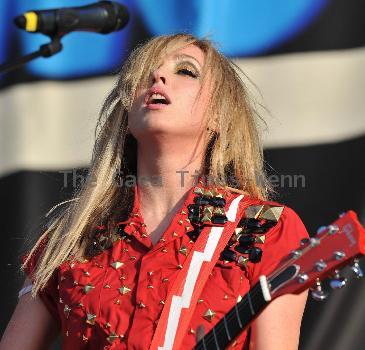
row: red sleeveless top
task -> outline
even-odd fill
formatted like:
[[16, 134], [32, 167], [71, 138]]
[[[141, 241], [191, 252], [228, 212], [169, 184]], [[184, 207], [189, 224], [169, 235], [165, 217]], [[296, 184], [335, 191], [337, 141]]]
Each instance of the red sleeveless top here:
[[[153, 245], [146, 233], [146, 227], [139, 209], [138, 192], [136, 187], [133, 209], [127, 221], [120, 222], [120, 235], [114, 239], [112, 246], [88, 260], [74, 263], [64, 262], [54, 273], [44, 289], [39, 292], [39, 296], [60, 327], [62, 334], [62, 350], [81, 350], [120, 349], [137, 350], [148, 349], [170, 288], [194, 243], [195, 228], [191, 221], [192, 208], [196, 205], [196, 189], [191, 188], [182, 206], [173, 218], [159, 242]], [[245, 295], [258, 280], [260, 275], [266, 275], [273, 271], [282, 258], [298, 247], [301, 239], [308, 238], [307, 230], [298, 216], [293, 210], [278, 203], [256, 200], [253, 206], [261, 206], [265, 209], [276, 207], [281, 215], [260, 231], [259, 236], [265, 236], [264, 243], [254, 243], [262, 252], [261, 261], [254, 263], [238, 257], [245, 255], [237, 253], [236, 260], [229, 261], [223, 258], [217, 262], [201, 294], [183, 343], [183, 349], [191, 349], [195, 345], [197, 327], [203, 325], [206, 333]], [[248, 342], [246, 330], [229, 346], [236, 349], [243, 349]], [[30, 277], [39, 254], [34, 254], [25, 271]], [[226, 199], [238, 196], [235, 192], [225, 191], [224, 195]], [[100, 227], [99, 240], [103, 240], [105, 236], [104, 228]], [[256, 234], [252, 227], [250, 233]]]

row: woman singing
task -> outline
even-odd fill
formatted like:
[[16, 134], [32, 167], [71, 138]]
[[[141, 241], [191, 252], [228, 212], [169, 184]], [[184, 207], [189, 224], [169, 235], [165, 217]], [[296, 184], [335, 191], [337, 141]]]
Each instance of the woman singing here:
[[[48, 223], [37, 243], [23, 258], [23, 268], [28, 276], [19, 295], [19, 302], [0, 344], [0, 350], [36, 350], [48, 348], [58, 334], [62, 336], [62, 349], [70, 350], [93, 349], [192, 349], [247, 293], [259, 280], [260, 275], [269, 275], [284, 257], [309, 235], [295, 212], [289, 208], [268, 200], [270, 187], [264, 175], [262, 153], [255, 120], [257, 114], [234, 65], [214, 48], [208, 40], [199, 40], [189, 35], [158, 36], [135, 50], [120, 70], [116, 84], [104, 103], [97, 126], [97, 135], [88, 177], [73, 199], [53, 210]], [[305, 292], [299, 295], [284, 295], [272, 301], [248, 327], [244, 327], [238, 336], [230, 341], [229, 348], [257, 350], [297, 350], [302, 316], [307, 296]], [[219, 333], [214, 333], [216, 343], [220, 344]]]

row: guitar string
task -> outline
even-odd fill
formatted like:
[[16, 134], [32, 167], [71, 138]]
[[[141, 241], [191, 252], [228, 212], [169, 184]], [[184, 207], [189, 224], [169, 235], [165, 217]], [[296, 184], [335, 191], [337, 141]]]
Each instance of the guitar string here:
[[[295, 261], [298, 260], [294, 258], [290, 258], [283, 266], [280, 267], [267, 277], [268, 280], [270, 281], [274, 278], [276, 277], [287, 268], [291, 265], [295, 264]], [[306, 253], [312, 249], [313, 248], [315, 248], [309, 243], [308, 245], [301, 250], [302, 254], [302, 255]], [[328, 236], [329, 236], [329, 233], [327, 232], [324, 234], [320, 236], [322, 237], [317, 237], [320, 241], [319, 245], [320, 244], [322, 240]]]
[[[206, 345], [210, 344], [213, 342], [215, 347], [215, 342], [213, 334], [213, 328], [219, 326], [217, 325], [224, 319], [222, 318], [204, 337], [204, 341]], [[232, 308], [227, 315], [228, 316], [224, 316], [228, 322], [229, 324], [233, 319], [237, 319], [237, 318], [234, 313]], [[239, 303], [234, 306], [239, 305], [238, 307], [241, 308], [249, 306], [249, 302], [248, 299], [244, 299]], [[253, 300], [261, 290], [258, 287], [256, 290], [254, 286], [253, 290], [254, 289], [252, 293], [250, 293], [250, 294]], [[216, 332], [217, 335], [222, 333], [222, 332], [226, 333], [224, 328], [221, 326], [218, 327], [221, 327], [216, 329], [219, 333]], [[197, 346], [200, 342], [202, 345], [202, 340], [200, 340], [196, 345]], [[242, 331], [242, 329], [239, 330]]]
[[[282, 266], [280, 267], [267, 277], [269, 282], [274, 278], [276, 277], [287, 268], [295, 263], [296, 259], [295, 258], [291, 258]], [[215, 341], [213, 335], [213, 329], [211, 329], [211, 331], [207, 333], [204, 337], [204, 341], [207, 345], [213, 341], [215, 345]], [[301, 250], [302, 254], [304, 254], [311, 250], [314, 247], [309, 244]], [[328, 230], [327, 232], [318, 237], [320, 240], [320, 242], [325, 238], [329, 236]], [[226, 318], [227, 321], [230, 322], [230, 319], [237, 318], [234, 316], [232, 311], [232, 316], [230, 316], [231, 312], [231, 310]], [[215, 330], [219, 332], [220, 333], [225, 332], [225, 329], [221, 326]], [[247, 298], [246, 300], [242, 301], [243, 302], [242, 307], [247, 305], [249, 303]], [[255, 290], [251, 295], [252, 299], [253, 298], [258, 294]], [[214, 327], [218, 326], [218, 323], [214, 326]]]
[[[295, 258], [291, 258], [282, 266], [280, 267], [267, 277], [267, 278], [269, 282], [276, 277], [287, 268], [295, 263], [296, 259]], [[218, 326], [219, 321], [204, 337], [204, 341], [207, 345], [213, 341], [215, 345], [215, 341], [213, 335], [213, 328]], [[310, 243], [300, 251], [304, 254], [311, 250], [314, 247], [310, 245]], [[329, 232], [328, 231], [319, 237], [317, 237], [320, 241], [319, 245], [323, 239], [329, 236]], [[231, 310], [227, 315], [226, 319], [229, 323], [233, 318], [237, 318], [234, 316], [232, 311], [232, 316], [230, 316], [231, 312]], [[226, 333], [222, 326], [219, 326], [221, 328], [216, 328], [216, 331], [218, 331], [218, 334], [224, 332]], [[241, 303], [242, 307], [247, 306], [248, 302], [249, 303], [248, 299], [246, 299]], [[255, 290], [251, 295], [252, 299], [253, 298], [258, 294]], [[201, 340], [195, 345], [198, 346], [198, 344], [202, 342], [202, 340]]]

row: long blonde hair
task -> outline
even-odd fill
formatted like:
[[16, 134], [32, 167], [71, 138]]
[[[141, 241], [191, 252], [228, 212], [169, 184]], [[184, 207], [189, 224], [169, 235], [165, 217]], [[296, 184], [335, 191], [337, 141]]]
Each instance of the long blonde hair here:
[[116, 218], [129, 215], [133, 199], [133, 188], [126, 186], [117, 186], [116, 173], [121, 180], [131, 175], [136, 175], [136, 164], [137, 144], [135, 138], [127, 131], [128, 115], [137, 87], [145, 83], [153, 68], [166, 52], [168, 46], [185, 45], [193, 44], [200, 48], [205, 54], [204, 74], [210, 71], [211, 94], [208, 112], [209, 118], [216, 126], [206, 141], [206, 158], [203, 167], [204, 175], [208, 175], [210, 179], [219, 179], [219, 184], [241, 189], [253, 197], [264, 199], [268, 196], [269, 185], [263, 170], [263, 157], [256, 124], [259, 117], [249, 98], [245, 84], [239, 74], [239, 68], [216, 50], [209, 40], [196, 38], [186, 34], [156, 37], [135, 49], [118, 72], [116, 84], [107, 97], [101, 109], [95, 132], [95, 143], [88, 175], [84, 185], [78, 189], [71, 200], [61, 206], [62, 210], [51, 216], [49, 224], [29, 253], [22, 267], [26, 266], [29, 259], [40, 244], [46, 240], [47, 244], [40, 257], [32, 275], [34, 282], [32, 296], [44, 287], [55, 270], [66, 260], [78, 259], [87, 257], [94, 238], [96, 227], [102, 223], [107, 223], [108, 229], [112, 229]]

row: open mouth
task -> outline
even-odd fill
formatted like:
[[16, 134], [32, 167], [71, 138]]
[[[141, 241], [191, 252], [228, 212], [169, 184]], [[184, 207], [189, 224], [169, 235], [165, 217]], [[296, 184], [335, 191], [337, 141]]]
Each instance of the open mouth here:
[[169, 102], [166, 97], [158, 93], [153, 93], [149, 98], [147, 102], [148, 105], [153, 104], [162, 104], [166, 105], [170, 103]]
[[162, 89], [155, 87], [151, 89], [150, 89], [145, 98], [145, 104], [150, 107], [158, 107], [164, 105], [169, 105], [171, 102], [168, 96]]

